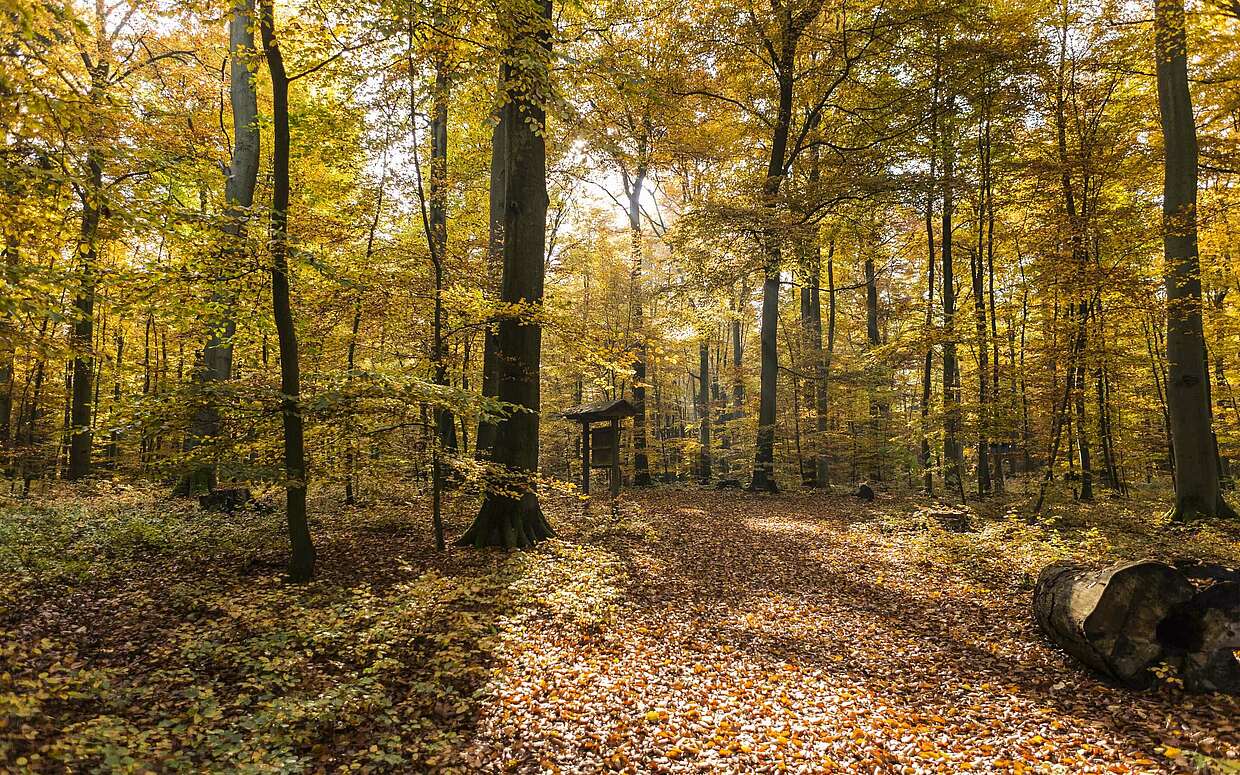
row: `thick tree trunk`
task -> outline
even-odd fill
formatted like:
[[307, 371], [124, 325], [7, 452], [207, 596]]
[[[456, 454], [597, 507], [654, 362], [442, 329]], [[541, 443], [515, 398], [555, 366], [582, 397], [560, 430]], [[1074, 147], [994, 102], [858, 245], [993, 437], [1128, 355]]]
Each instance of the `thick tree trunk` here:
[[80, 282], [73, 304], [75, 317], [72, 329], [72, 343], [75, 354], [72, 363], [72, 385], [69, 418], [69, 440], [66, 479], [77, 480], [90, 475], [92, 450], [92, 404], [94, 369], [92, 350], [94, 331], [94, 310], [97, 278], [96, 271], [98, 232], [102, 207], [102, 174], [99, 161], [91, 159], [91, 182], [83, 197], [83, 212], [78, 255], [81, 267]]
[[504, 315], [497, 325], [498, 398], [517, 407], [497, 424], [490, 460], [503, 471], [503, 480], [489, 487], [477, 518], [457, 544], [514, 548], [528, 547], [554, 535], [541, 510], [536, 489], [539, 449], [541, 327], [537, 319], [543, 296], [546, 216], [549, 203], [546, 182], [545, 112], [537, 95], [543, 93], [549, 77], [551, 0], [533, 6], [519, 1], [512, 10], [513, 30], [502, 83], [511, 90], [501, 122], [506, 132], [502, 156], [492, 156], [503, 164], [503, 277], [501, 300], [507, 305], [519, 305], [521, 313]]
[[[508, 183], [508, 131], [509, 111], [500, 108], [492, 137], [492, 153], [490, 171], [488, 262], [487, 282], [498, 292], [504, 263], [505, 225], [505, 205]], [[499, 363], [497, 357], [497, 322], [493, 319], [487, 325], [484, 336], [482, 376], [482, 395], [497, 399], [499, 386]], [[479, 420], [475, 443], [475, 455], [480, 461], [489, 458], [497, 428], [496, 422], [482, 416]], [[498, 78], [501, 91], [506, 89], [507, 70], [502, 66]]]
[[1184, 6], [1182, 0], [1157, 0], [1154, 8], [1159, 109], [1165, 146], [1163, 225], [1167, 304], [1167, 357], [1169, 368], [1167, 395], [1171, 434], [1173, 439], [1176, 476], [1173, 515], [1176, 519], [1236, 514], [1223, 499], [1215, 457], [1207, 381], [1202, 355], [1204, 348], [1200, 270], [1197, 242], [1196, 208], [1197, 190], [1197, 141], [1187, 73]]
[[306, 507], [307, 477], [304, 446], [304, 431], [300, 403], [300, 370], [298, 345], [291, 303], [289, 268], [287, 258], [287, 230], [290, 189], [289, 174], [290, 141], [288, 92], [289, 82], [275, 36], [273, 0], [262, 0], [260, 28], [272, 84], [272, 114], [274, 130], [271, 226], [272, 286], [273, 312], [278, 338], [281, 380], [281, 414], [283, 419], [287, 523], [291, 546], [288, 575], [295, 582], [309, 581], [314, 575], [315, 552], [309, 531]]
[[750, 487], [754, 491], [776, 492], [778, 488], [774, 475], [774, 446], [776, 426], [776, 409], [778, 362], [777, 341], [780, 276], [778, 265], [779, 248], [770, 249], [775, 268], [769, 268], [763, 284], [762, 319], [760, 333], [760, 374], [759, 411], [755, 452], [755, 461]]
[[[230, 45], [230, 102], [233, 119], [233, 152], [226, 174], [222, 254], [239, 258], [245, 251], [246, 228], [257, 179], [260, 145], [256, 92], [249, 65], [254, 49], [254, 0], [234, 4], [229, 23]], [[217, 398], [209, 393], [209, 384], [231, 380], [233, 365], [233, 338], [236, 326], [231, 293], [216, 291], [212, 298], [221, 309], [222, 319], [209, 321], [212, 327], [193, 378], [207, 392], [193, 418], [185, 443], [186, 452], [220, 437], [221, 423]], [[188, 495], [213, 489], [216, 485], [217, 465], [213, 462], [199, 464], [186, 474], [178, 488], [180, 494]]]

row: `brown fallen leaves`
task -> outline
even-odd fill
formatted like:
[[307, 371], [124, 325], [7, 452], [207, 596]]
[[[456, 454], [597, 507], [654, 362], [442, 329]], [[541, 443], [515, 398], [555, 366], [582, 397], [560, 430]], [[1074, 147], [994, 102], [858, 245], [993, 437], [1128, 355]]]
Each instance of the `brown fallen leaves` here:
[[[680, 490], [631, 493], [619, 519], [644, 521], [659, 536], [653, 540], [604, 539], [599, 544], [624, 560], [621, 599], [596, 622], [575, 625], [544, 611], [507, 636], [466, 762], [488, 771], [625, 772], [962, 772], [1134, 773], [1179, 771], [1209, 755], [1218, 763], [1240, 755], [1240, 706], [1231, 698], [1181, 696], [1172, 686], [1142, 695], [1110, 688], [1078, 670], [1042, 640], [1028, 613], [1029, 592], [1015, 572], [984, 584], [924, 551], [913, 552], [900, 535], [869, 529], [869, 515], [853, 499], [824, 496], [756, 496]], [[588, 530], [563, 517], [559, 526], [568, 540]], [[604, 510], [585, 521], [592, 525], [617, 519]]]
[[[561, 538], [532, 552], [430, 551], [423, 509], [405, 504], [342, 512], [318, 510], [323, 577], [307, 588], [284, 588], [273, 575], [283, 549], [276, 519], [252, 533], [217, 541], [167, 542], [161, 536], [182, 524], [164, 511], [135, 541], [131, 527], [119, 532], [133, 552], [99, 576], [94, 543], [81, 553], [69, 542], [46, 555], [78, 557], [69, 581], [45, 559], [1, 580], [15, 593], [0, 619], [0, 770], [236, 771], [741, 773], [908, 772], [1115, 773], [1220, 772], [1240, 755], [1240, 704], [1233, 698], [1182, 695], [1173, 684], [1142, 695], [1110, 688], [1080, 671], [1040, 637], [1028, 611], [1029, 570], [1074, 545], [1096, 555], [1134, 551], [1131, 529], [1117, 548], [1102, 536], [1065, 544], [1024, 524], [990, 519], [978, 533], [960, 536], [900, 524], [923, 503], [886, 499], [866, 506], [849, 497], [795, 494], [772, 497], [689, 489], [627, 492], [618, 508], [548, 497], [546, 507]], [[450, 527], [463, 529], [474, 507], [463, 499], [451, 510]], [[70, 523], [89, 524], [96, 506], [88, 503]], [[99, 538], [109, 557], [123, 544]]]

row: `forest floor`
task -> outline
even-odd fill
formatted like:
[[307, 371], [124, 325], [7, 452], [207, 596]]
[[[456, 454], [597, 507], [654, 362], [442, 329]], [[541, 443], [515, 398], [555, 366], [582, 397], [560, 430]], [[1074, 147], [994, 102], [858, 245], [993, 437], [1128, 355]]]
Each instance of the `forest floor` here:
[[[843, 495], [799, 494], [768, 496], [684, 487], [625, 492], [617, 506], [548, 497], [545, 510], [562, 537], [530, 552], [432, 551], [423, 507], [392, 500], [355, 509], [318, 506], [313, 528], [319, 551], [319, 578], [300, 588], [281, 581], [284, 541], [278, 509], [209, 516], [143, 487], [100, 483], [89, 489], [0, 502], [0, 771], [130, 771], [663, 772], [1239, 772], [1240, 704], [1236, 698], [1184, 695], [1171, 680], [1143, 694], [1111, 688], [1080, 671], [1042, 639], [1028, 609], [1036, 571], [1051, 560], [1194, 556], [1240, 561], [1240, 526], [1203, 524], [1178, 529], [1160, 523], [1153, 498], [1055, 505], [1035, 523], [995, 499], [974, 514], [971, 533], [948, 533], [925, 514], [926, 500], [883, 495], [871, 505]], [[467, 526], [473, 501], [461, 497], [448, 508], [453, 533]]]

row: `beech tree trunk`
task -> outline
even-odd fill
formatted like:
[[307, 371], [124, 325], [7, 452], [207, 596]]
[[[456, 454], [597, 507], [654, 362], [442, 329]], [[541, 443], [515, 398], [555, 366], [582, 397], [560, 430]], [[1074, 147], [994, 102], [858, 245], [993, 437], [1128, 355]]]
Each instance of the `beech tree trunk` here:
[[699, 477], [703, 484], [709, 483], [712, 477], [711, 440], [710, 352], [708, 339], [704, 335], [699, 343], [699, 393], [698, 397], [700, 425], [699, 434], [700, 451], [699, 456]]
[[[224, 221], [222, 228], [222, 254], [239, 258], [245, 251], [246, 226], [257, 180], [260, 145], [256, 92], [248, 62], [254, 51], [254, 0], [235, 3], [229, 22], [230, 50], [230, 103], [233, 120], [233, 153], [226, 172]], [[236, 326], [231, 293], [212, 293], [213, 300], [222, 307], [222, 320], [209, 320], [212, 327], [195, 372], [195, 380], [206, 393], [193, 418], [185, 443], [187, 452], [204, 443], [218, 438], [221, 432], [219, 411], [215, 397], [209, 393], [209, 384], [231, 380], [233, 364], [233, 338]], [[187, 495], [215, 489], [218, 467], [213, 463], [199, 463], [186, 474], [178, 488], [180, 494]]]
[[[488, 258], [488, 283], [501, 284], [504, 258], [505, 200], [508, 182], [508, 130], [509, 112], [502, 107], [498, 112], [496, 125], [492, 135], [492, 152], [490, 172]], [[497, 398], [499, 382], [497, 351], [497, 322], [491, 319], [485, 330], [483, 347], [482, 392], [485, 397]], [[478, 460], [488, 459], [493, 445], [497, 426], [493, 420], [480, 416], [476, 435], [475, 455]], [[498, 79], [501, 92], [507, 100], [505, 81], [508, 72], [505, 65], [501, 65]]]
[[1202, 321], [1202, 295], [1196, 219], [1198, 149], [1188, 79], [1183, 0], [1155, 0], [1155, 31], [1159, 108], [1165, 148], [1163, 211], [1163, 237], [1166, 273], [1168, 378], [1166, 392], [1176, 474], [1173, 517], [1179, 519], [1236, 514], [1223, 499], [1212, 436], [1212, 411], [1209, 404]]
[[503, 275], [501, 301], [520, 308], [518, 313], [507, 312], [498, 322], [495, 345], [499, 400], [518, 407], [497, 423], [491, 458], [500, 480], [491, 482], [476, 520], [457, 544], [523, 549], [555, 535], [542, 512], [536, 489], [539, 449], [541, 327], [537, 319], [543, 296], [546, 217], [549, 202], [546, 183], [545, 111], [540, 99], [549, 78], [552, 1], [515, 0], [512, 10], [513, 32], [506, 54], [502, 86], [510, 90], [500, 123], [504, 128], [503, 153], [493, 155], [493, 162], [503, 163], [505, 170], [491, 179], [503, 181], [502, 191], [492, 191], [492, 203], [499, 195], [503, 216]]
[[647, 451], [647, 417], [646, 402], [647, 352], [644, 322], [642, 282], [643, 278], [643, 256], [640, 200], [647, 171], [644, 165], [638, 165], [631, 179], [625, 172], [628, 201], [628, 211], [630, 234], [631, 273], [630, 284], [633, 333], [635, 337], [635, 348], [633, 392], [633, 405], [636, 410], [633, 429], [634, 466], [634, 485], [645, 486], [651, 484]]
[[955, 337], [956, 289], [954, 283], [952, 249], [953, 245], [954, 143], [949, 117], [945, 117], [943, 131], [943, 160], [941, 238], [943, 324], [945, 335], [943, 346], [944, 436], [944, 455], [947, 459], [944, 480], [946, 489], [964, 499], [963, 484], [963, 452], [959, 439], [961, 420], [961, 404], [960, 378]]
[[286, 515], [291, 548], [288, 570], [290, 579], [295, 582], [309, 581], [314, 575], [315, 552], [309, 531], [306, 507], [307, 475], [305, 460], [303, 419], [300, 412], [300, 370], [298, 345], [292, 309], [287, 251], [287, 223], [290, 192], [289, 169], [290, 144], [288, 91], [289, 82], [275, 35], [273, 0], [262, 0], [260, 26], [262, 40], [272, 83], [272, 115], [274, 128], [271, 225], [272, 288], [273, 312], [278, 338], [281, 380], [281, 413], [283, 422], [286, 489]]

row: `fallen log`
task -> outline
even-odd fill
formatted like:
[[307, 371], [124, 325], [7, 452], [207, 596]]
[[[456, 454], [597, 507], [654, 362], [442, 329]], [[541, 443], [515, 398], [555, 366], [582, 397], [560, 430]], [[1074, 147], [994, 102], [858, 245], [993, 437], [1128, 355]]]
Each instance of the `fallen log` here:
[[1043, 631], [1057, 644], [1090, 669], [1129, 688], [1146, 688], [1155, 680], [1151, 668], [1165, 663], [1173, 668], [1188, 690], [1240, 694], [1240, 664], [1235, 651], [1240, 648], [1240, 582], [1232, 581], [1234, 570], [1209, 565], [1209, 573], [1186, 575], [1203, 566], [1177, 562], [1177, 567], [1150, 560], [1115, 565], [1101, 570], [1070, 563], [1057, 563], [1042, 570], [1034, 592], [1033, 609]]
[[1165, 646], [1157, 637], [1158, 626], [1175, 607], [1195, 596], [1192, 584], [1175, 567], [1154, 561], [1139, 561], [1116, 565], [1099, 570], [1071, 563], [1056, 563], [1042, 570], [1035, 586], [1033, 608], [1041, 629], [1058, 645], [1089, 668], [1122, 685], [1132, 688], [1147, 688], [1155, 678], [1149, 670], [1165, 658]]

